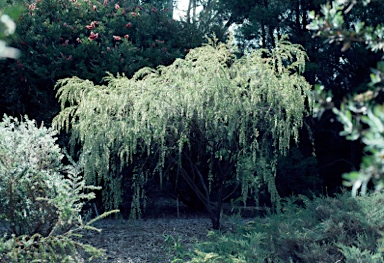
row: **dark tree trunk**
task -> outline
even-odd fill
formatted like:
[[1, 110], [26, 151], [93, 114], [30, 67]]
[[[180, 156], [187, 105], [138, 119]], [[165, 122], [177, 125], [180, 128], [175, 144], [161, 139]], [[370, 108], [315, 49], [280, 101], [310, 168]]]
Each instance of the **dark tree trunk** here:
[[[196, 165], [192, 161], [191, 159], [186, 156], [186, 160], [191, 168], [192, 173], [188, 173], [183, 167], [178, 167], [179, 173], [186, 182], [191, 189], [196, 195], [198, 199], [202, 202], [205, 208], [208, 213], [212, 223], [212, 228], [216, 230], [220, 229], [221, 224], [220, 223], [220, 218], [222, 206], [222, 199], [223, 185], [224, 185], [221, 181], [219, 191], [217, 205], [215, 206], [211, 200], [207, 185], [204, 180], [203, 176]], [[172, 160], [176, 163], [179, 162], [175, 159]]]

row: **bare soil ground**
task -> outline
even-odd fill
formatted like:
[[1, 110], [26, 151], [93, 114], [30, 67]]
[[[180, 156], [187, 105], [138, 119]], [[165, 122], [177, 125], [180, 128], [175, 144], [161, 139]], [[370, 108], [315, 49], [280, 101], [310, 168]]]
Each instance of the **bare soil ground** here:
[[[83, 236], [82, 242], [88, 243], [98, 248], [106, 249], [106, 259], [96, 259], [90, 262], [100, 263], [170, 263], [175, 257], [176, 252], [172, 248], [176, 241], [178, 245], [183, 247], [184, 251], [192, 251], [196, 242], [206, 241], [208, 232], [212, 229], [211, 221], [207, 214], [194, 212], [182, 205], [177, 210], [173, 200], [164, 200], [158, 197], [157, 202], [163, 205], [149, 208], [149, 218], [145, 220], [114, 220], [110, 219], [98, 221], [93, 226], [102, 229], [101, 233], [87, 231]], [[233, 227], [232, 223], [224, 217], [221, 221], [222, 231], [231, 231]]]
[[88, 232], [84, 234], [82, 241], [90, 244], [98, 248], [106, 249], [106, 259], [96, 259], [90, 262], [101, 263], [165, 263], [170, 262], [174, 257], [175, 251], [170, 248], [174, 245], [174, 241], [183, 246], [185, 250], [191, 250], [196, 242], [200, 242], [205, 240], [207, 234], [211, 227], [211, 221], [207, 218], [157, 218], [159, 219], [136, 220], [105, 220], [95, 223], [95, 226], [102, 229], [102, 233], [92, 232]]

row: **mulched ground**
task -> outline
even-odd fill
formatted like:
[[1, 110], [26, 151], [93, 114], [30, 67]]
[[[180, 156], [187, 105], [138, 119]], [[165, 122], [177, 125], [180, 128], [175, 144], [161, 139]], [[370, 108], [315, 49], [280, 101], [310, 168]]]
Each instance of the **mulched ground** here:
[[175, 251], [171, 249], [175, 240], [183, 246], [185, 250], [191, 250], [196, 242], [200, 242], [206, 239], [206, 235], [211, 228], [211, 221], [207, 218], [156, 218], [158, 219], [136, 220], [113, 220], [109, 219], [96, 222], [95, 226], [102, 229], [102, 233], [92, 232], [88, 232], [84, 234], [82, 241], [90, 244], [96, 247], [106, 249], [107, 251], [105, 259], [96, 259], [90, 262], [101, 263], [107, 262], [110, 263], [169, 263], [174, 257]]

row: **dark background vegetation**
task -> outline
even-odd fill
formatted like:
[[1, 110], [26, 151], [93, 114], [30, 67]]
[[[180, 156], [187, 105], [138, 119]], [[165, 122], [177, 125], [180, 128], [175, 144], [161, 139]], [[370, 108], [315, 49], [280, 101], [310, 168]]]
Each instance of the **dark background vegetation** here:
[[[308, 11], [315, 10], [318, 14], [322, 0], [213, 0], [191, 1], [189, 13], [181, 21], [172, 19], [174, 11], [168, 0], [149, 1], [111, 0], [104, 5], [104, 1], [64, 0], [44, 0], [38, 1], [6, 0], [10, 4], [21, 4], [26, 8], [17, 22], [16, 34], [12, 38], [12, 46], [21, 50], [22, 56], [17, 60], [0, 60], [0, 115], [6, 114], [14, 116], [26, 115], [48, 125], [59, 110], [54, 87], [57, 80], [67, 77], [76, 76], [101, 84], [106, 71], [132, 76], [134, 72], [145, 66], [169, 65], [177, 58], [183, 58], [189, 49], [202, 45], [206, 40], [205, 36], [216, 35], [221, 41], [227, 41], [231, 27], [241, 55], [251, 48], [270, 48], [275, 46], [274, 35], [288, 34], [291, 42], [301, 44], [305, 49], [309, 58], [304, 76], [311, 85], [321, 84], [333, 94], [333, 101], [337, 107], [346, 97], [363, 90], [369, 80], [369, 73], [382, 56], [371, 52], [361, 43], [353, 43], [351, 48], [342, 53], [342, 46], [324, 43], [322, 39], [314, 38], [306, 28], [309, 22]], [[357, 142], [348, 141], [338, 135], [342, 128], [330, 109], [317, 118], [307, 118], [298, 145], [293, 144], [288, 156], [282, 158], [278, 165], [276, 182], [279, 193], [282, 197], [294, 194], [334, 194], [340, 191], [343, 173], [359, 169], [363, 147]], [[347, 22], [361, 20], [376, 25], [383, 22], [384, 5], [377, 1], [366, 7], [357, 6], [345, 17]], [[193, 204], [193, 196], [185, 189], [186, 203]], [[98, 37], [92, 41], [88, 39], [92, 30], [99, 33]], [[202, 13], [193, 14], [193, 8], [199, 5], [203, 7]], [[85, 28], [95, 21], [95, 29]], [[67, 138], [63, 134], [61, 142], [64, 146]]]

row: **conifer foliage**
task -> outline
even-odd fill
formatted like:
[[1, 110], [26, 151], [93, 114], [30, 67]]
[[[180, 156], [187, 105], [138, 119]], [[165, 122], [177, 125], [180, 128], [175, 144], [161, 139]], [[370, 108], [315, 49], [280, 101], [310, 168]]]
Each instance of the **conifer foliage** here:
[[232, 218], [231, 232], [210, 231], [207, 236], [209, 240], [197, 244], [193, 252], [183, 251], [171, 262], [206, 263], [241, 263], [290, 262], [294, 263], [305, 262], [383, 262], [384, 258], [382, 253], [384, 244], [382, 236], [383, 222], [382, 218], [383, 208], [383, 193], [371, 194], [363, 197], [351, 198], [347, 191], [334, 197], [322, 196], [311, 200], [304, 196], [290, 197], [282, 201], [282, 211], [270, 214], [265, 218], [256, 217], [251, 220], [246, 220], [239, 218]]
[[[161, 66], [156, 69], [145, 68], [139, 71], [131, 78], [110, 75], [105, 78], [108, 85], [96, 85], [90, 81], [74, 77], [61, 80], [57, 83], [61, 112], [53, 121], [61, 129], [71, 130], [72, 146], [80, 141], [86, 181], [93, 184], [104, 183], [103, 201], [107, 209], [116, 208], [122, 200], [121, 183], [130, 177], [134, 191], [131, 211], [133, 216], [139, 216], [145, 200], [145, 183], [151, 175], [169, 179], [177, 189], [186, 186], [203, 205], [210, 215], [214, 228], [219, 228], [222, 202], [239, 188], [244, 206], [250, 196], [257, 202], [259, 186], [267, 185], [273, 204], [278, 205], [279, 200], [274, 181], [274, 177], [277, 157], [286, 153], [292, 139], [298, 141], [298, 132], [308, 108], [310, 86], [300, 74], [304, 71], [306, 55], [301, 46], [292, 44], [284, 36], [273, 50], [258, 50], [236, 59], [232, 46], [212, 39], [205, 46], [191, 50], [185, 59], [178, 59], [169, 66]], [[131, 166], [130, 174], [122, 172], [122, 167]]]

